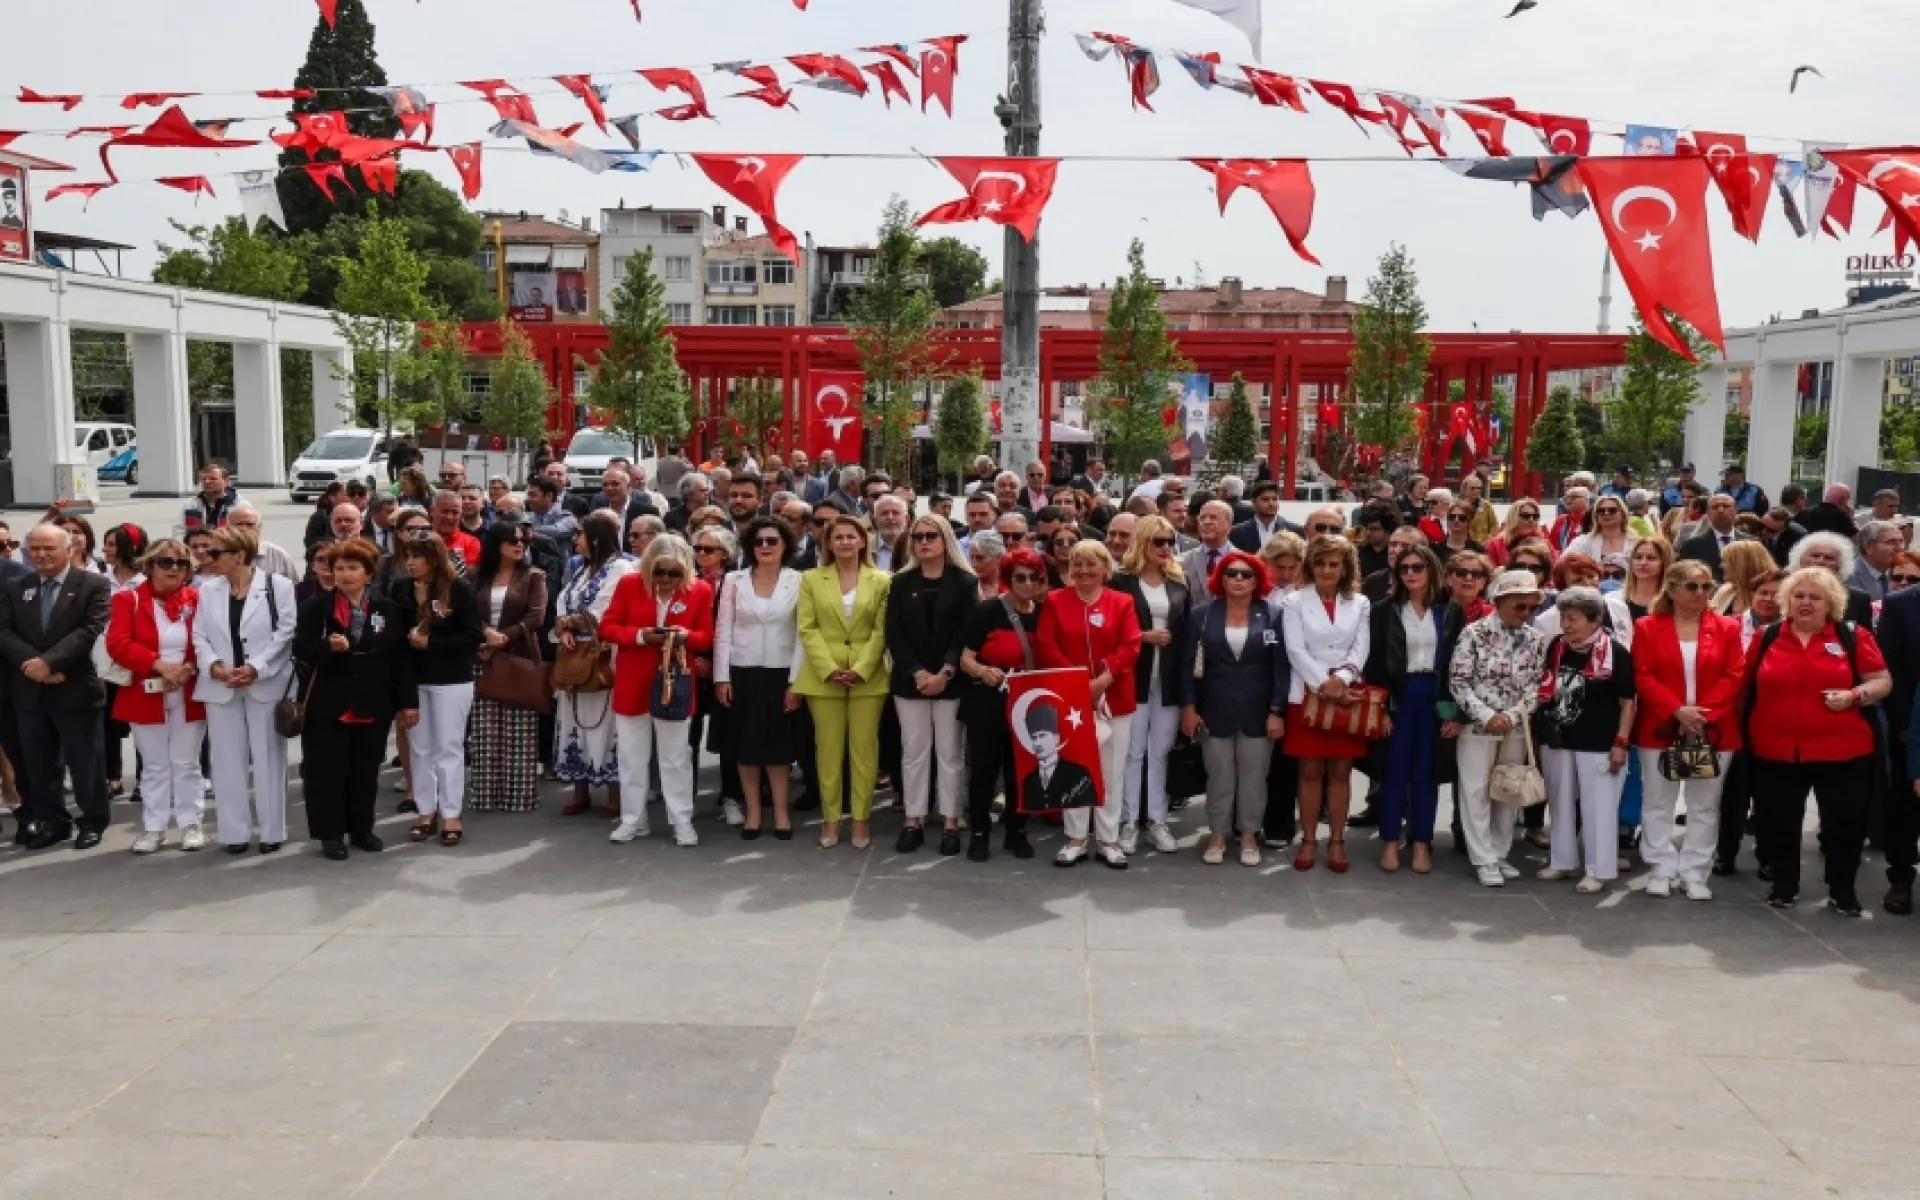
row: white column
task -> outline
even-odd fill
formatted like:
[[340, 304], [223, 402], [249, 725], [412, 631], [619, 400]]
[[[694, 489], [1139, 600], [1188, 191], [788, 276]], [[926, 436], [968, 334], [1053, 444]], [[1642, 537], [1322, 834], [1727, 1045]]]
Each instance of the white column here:
[[73, 445], [74, 408], [70, 329], [64, 321], [9, 321], [4, 324], [14, 498], [19, 507], [39, 507], [55, 500], [55, 463], [77, 460]]
[[127, 335], [132, 356], [136, 428], [139, 436], [140, 482], [136, 496], [188, 496], [198, 489], [192, 450], [192, 415], [188, 382], [187, 339], [179, 331], [161, 333], [131, 333]]
[[233, 367], [236, 434], [236, 479], [241, 487], [278, 488], [286, 485], [283, 437], [282, 384], [280, 370], [280, 350], [277, 342], [237, 343], [233, 345]]
[[1705, 476], [1717, 476], [1726, 459], [1725, 436], [1727, 410], [1726, 393], [1729, 372], [1725, 366], [1713, 366], [1699, 375], [1697, 399], [1685, 418], [1684, 431], [1685, 460], [1694, 462]]
[[1879, 465], [1879, 440], [1884, 393], [1885, 359], [1877, 356], [1861, 357], [1842, 356], [1837, 359], [1830, 417], [1825, 476], [1827, 483], [1844, 483], [1858, 490], [1858, 470]]
[[1797, 382], [1799, 363], [1762, 361], [1754, 365], [1746, 477], [1772, 497], [1778, 497], [1782, 489], [1790, 482], [1797, 408]]
[[353, 358], [350, 349], [314, 350], [312, 356], [314, 424], [316, 436], [337, 428], [353, 425], [351, 380], [346, 375], [352, 370]]

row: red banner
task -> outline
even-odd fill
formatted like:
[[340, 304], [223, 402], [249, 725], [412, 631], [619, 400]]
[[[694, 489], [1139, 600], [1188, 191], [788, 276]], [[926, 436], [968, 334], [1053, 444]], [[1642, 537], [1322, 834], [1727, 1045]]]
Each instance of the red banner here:
[[1098, 735], [1088, 672], [1084, 667], [1012, 674], [1008, 678], [1009, 719], [1014, 736], [1015, 777], [1019, 792], [1018, 806], [1021, 813], [1031, 814], [1074, 808], [1096, 808], [1105, 804]]
[[804, 424], [804, 447], [810, 458], [817, 460], [824, 451], [831, 450], [842, 464], [859, 462], [862, 448], [864, 393], [864, 376], [859, 373], [815, 372], [810, 377], [811, 394], [807, 400]]

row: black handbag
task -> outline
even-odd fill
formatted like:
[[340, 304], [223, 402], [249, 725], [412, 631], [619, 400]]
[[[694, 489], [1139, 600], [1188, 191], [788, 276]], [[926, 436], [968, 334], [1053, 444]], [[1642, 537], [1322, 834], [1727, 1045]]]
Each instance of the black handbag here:
[[1200, 742], [1194, 739], [1180, 736], [1168, 753], [1166, 773], [1166, 794], [1169, 799], [1185, 799], [1205, 793], [1208, 785], [1208, 775]]
[[676, 722], [688, 720], [692, 714], [696, 681], [687, 664], [684, 645], [677, 643], [672, 651], [663, 655], [649, 714], [655, 720]]

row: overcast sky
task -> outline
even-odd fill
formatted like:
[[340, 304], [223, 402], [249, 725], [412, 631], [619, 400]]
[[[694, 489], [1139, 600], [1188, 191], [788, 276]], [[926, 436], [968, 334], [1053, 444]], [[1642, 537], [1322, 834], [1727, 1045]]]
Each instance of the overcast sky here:
[[[1759, 150], [1791, 149], [1801, 137], [1873, 145], [1920, 142], [1910, 87], [1920, 8], [1910, 0], [1557, 0], [1509, 22], [1507, 0], [1265, 0], [1265, 66], [1302, 76], [1440, 97], [1506, 95], [1535, 110], [1750, 135]], [[1155, 275], [1320, 289], [1329, 273], [1350, 276], [1356, 293], [1390, 240], [1407, 243], [1420, 271], [1435, 330], [1590, 331], [1595, 325], [1603, 237], [1593, 217], [1532, 222], [1524, 190], [1458, 178], [1435, 163], [1328, 163], [1314, 167], [1320, 201], [1310, 242], [1325, 269], [1297, 260], [1255, 196], [1243, 195], [1219, 217], [1208, 177], [1189, 164], [1067, 164], [1042, 233], [1046, 284], [1094, 283], [1121, 271], [1128, 239], [1142, 237]], [[384, 66], [395, 84], [506, 76], [535, 92], [554, 74], [588, 71], [618, 86], [610, 112], [653, 111], [673, 101], [630, 74], [634, 68], [780, 56], [965, 32], [954, 119], [801, 88], [799, 113], [715, 98], [720, 124], [644, 122], [645, 144], [671, 150], [997, 154], [1003, 143], [991, 110], [1006, 70], [1003, 0], [813, 0], [806, 14], [786, 0], [643, 0], [647, 19], [636, 26], [625, 0], [367, 0]], [[304, 55], [316, 12], [312, 0], [10, 0], [0, 50], [0, 84], [102, 95], [73, 113], [0, 100], [0, 128], [67, 128], [129, 119], [108, 97], [135, 90], [223, 91], [288, 86]], [[1098, 28], [1156, 46], [1247, 58], [1246, 39], [1222, 22], [1169, 0], [1049, 0], [1043, 87], [1046, 153], [1261, 157], [1395, 153], [1314, 99], [1304, 117], [1219, 90], [1203, 93], [1170, 61], [1153, 113], [1131, 111], [1120, 66], [1086, 60], [1070, 35]], [[1714, 245], [1723, 314], [1729, 327], [1842, 302], [1847, 255], [1891, 252], [1891, 234], [1872, 237], [1882, 206], [1863, 198], [1851, 240], [1795, 240], [1774, 202], [1759, 247], [1737, 239], [1716, 196]], [[274, 146], [227, 153], [121, 150], [113, 161], [124, 179], [203, 173], [215, 176], [216, 201], [133, 183], [101, 194], [84, 214], [75, 197], [37, 206], [41, 226], [138, 244], [128, 272], [144, 276], [168, 218], [203, 221], [239, 212], [233, 183], [217, 174], [272, 164]], [[578, 216], [616, 205], [707, 205], [728, 200], [695, 169], [664, 157], [650, 175], [593, 175], [562, 161], [488, 154], [481, 206]], [[957, 184], [931, 163], [826, 161], [803, 163], [784, 187], [782, 218], [824, 243], [867, 243], [892, 192], [923, 210], [957, 195]], [[94, 141], [32, 137], [14, 148], [75, 163], [75, 175], [37, 177], [38, 185], [100, 179]], [[438, 141], [474, 140], [496, 119], [483, 104], [442, 107]], [[203, 98], [186, 104], [193, 118], [271, 113], [269, 101]], [[585, 116], [575, 99], [539, 96], [542, 121], [560, 127]], [[998, 275], [998, 227], [947, 227], [987, 251]], [[1788, 75], [1801, 62], [1826, 71], [1789, 96]], [[453, 184], [444, 155], [408, 157]], [[427, 87], [430, 100], [464, 99], [463, 88]], [[1456, 121], [1450, 144], [1470, 151], [1473, 139]], [[1535, 142], [1519, 128], [1509, 139], [1524, 154]], [[265, 124], [247, 124], [235, 136], [264, 136]]]

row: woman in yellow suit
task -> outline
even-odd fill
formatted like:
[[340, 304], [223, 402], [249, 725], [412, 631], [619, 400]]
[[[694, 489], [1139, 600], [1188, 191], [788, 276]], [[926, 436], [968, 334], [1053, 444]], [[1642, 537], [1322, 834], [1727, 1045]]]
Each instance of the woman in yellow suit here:
[[852, 846], [864, 850], [869, 843], [869, 822], [879, 760], [879, 727], [890, 689], [885, 659], [885, 616], [890, 578], [874, 567], [869, 529], [861, 519], [841, 514], [827, 528], [827, 561], [804, 575], [797, 608], [798, 637], [804, 661], [793, 691], [807, 698], [816, 736], [817, 788], [823, 812], [822, 849], [837, 846], [842, 807], [843, 764], [851, 752]]

